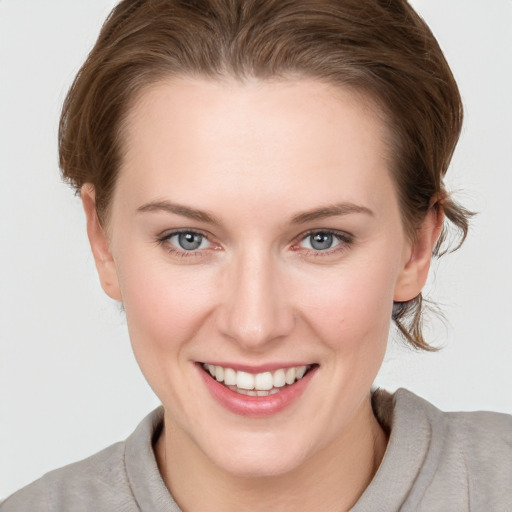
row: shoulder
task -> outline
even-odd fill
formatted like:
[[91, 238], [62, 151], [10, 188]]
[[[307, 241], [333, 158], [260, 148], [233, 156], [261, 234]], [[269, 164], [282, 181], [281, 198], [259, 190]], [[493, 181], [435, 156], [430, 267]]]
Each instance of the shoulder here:
[[[48, 473], [38, 480], [16, 492], [0, 505], [0, 512], [7, 512], [29, 511], [37, 512], [42, 511], [64, 510], [72, 512], [78, 512], [95, 509], [95, 505], [99, 505], [111, 501], [113, 506], [123, 501], [123, 495], [129, 494], [129, 487], [123, 462], [125, 443], [121, 442], [111, 446], [84, 460], [64, 467]], [[116, 510], [133, 510], [129, 508], [114, 508]]]
[[[512, 415], [488, 412], [443, 412], [427, 401], [404, 389], [400, 389], [393, 394], [378, 390], [373, 397], [374, 411], [384, 429], [388, 429], [389, 441], [385, 456], [375, 477], [356, 510], [372, 510], [372, 506], [378, 502], [381, 510], [421, 511], [468, 510], [492, 510], [498, 512], [509, 510], [512, 502]], [[391, 487], [394, 496], [384, 503], [383, 498]]]
[[512, 416], [499, 413], [481, 411], [475, 412], [443, 412], [425, 400], [405, 390], [398, 390], [394, 397], [395, 405], [394, 419], [397, 423], [398, 431], [404, 435], [405, 430], [412, 427], [411, 433], [412, 437], [421, 438], [425, 448], [418, 482], [422, 482], [417, 495], [422, 494], [418, 510], [435, 510], [434, 505], [442, 495], [446, 501], [452, 501], [460, 509], [504, 511], [508, 509], [512, 500]]
[[439, 443], [446, 449], [455, 448], [463, 456], [470, 466], [477, 462], [479, 466], [488, 462], [495, 466], [497, 461], [507, 462], [512, 471], [512, 415], [486, 411], [464, 412], [444, 412], [425, 400], [404, 389], [400, 389], [394, 394], [395, 408], [394, 417], [404, 416], [405, 421], [408, 418], [413, 419], [430, 432], [431, 442]]
[[444, 431], [444, 438], [439, 442], [447, 456], [446, 464], [459, 462], [465, 476], [465, 482], [468, 491], [469, 501], [475, 507], [491, 507], [485, 509], [500, 511], [510, 510], [512, 502], [512, 416], [504, 414], [482, 411], [476, 412], [439, 412], [443, 428], [439, 430], [439, 435]]
[[[139, 512], [141, 503], [148, 500], [145, 495], [147, 489], [151, 489], [160, 501], [172, 501], [160, 477], [152, 447], [153, 441], [161, 428], [164, 411], [160, 408], [146, 416], [126, 441], [117, 443], [88, 458], [48, 473], [38, 480], [16, 492], [0, 504], [0, 512], [82, 512], [94, 510], [112, 510], [118, 512]], [[145, 509], [150, 510], [157, 509], [150, 502]], [[176, 510], [170, 506], [165, 510]]]
[[477, 460], [481, 463], [485, 461], [507, 460], [512, 470], [512, 416], [504, 414], [482, 411], [478, 412], [459, 412], [445, 413], [446, 422], [466, 455], [468, 461]]

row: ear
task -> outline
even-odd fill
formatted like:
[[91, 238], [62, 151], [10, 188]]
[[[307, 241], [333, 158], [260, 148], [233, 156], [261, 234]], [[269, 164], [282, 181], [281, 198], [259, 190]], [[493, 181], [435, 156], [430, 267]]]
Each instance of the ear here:
[[106, 294], [115, 300], [121, 301], [121, 296], [115, 263], [110, 250], [110, 242], [106, 233], [98, 218], [96, 207], [95, 192], [94, 185], [87, 183], [81, 187], [81, 198], [86, 217], [87, 228], [87, 232], [99, 277], [101, 285]]
[[404, 258], [405, 263], [398, 277], [394, 294], [394, 301], [399, 302], [406, 302], [413, 299], [419, 295], [425, 284], [427, 279], [431, 261], [434, 246], [440, 234], [442, 228], [444, 216], [442, 209], [434, 205], [430, 209], [422, 223], [415, 233], [415, 237], [411, 242]]

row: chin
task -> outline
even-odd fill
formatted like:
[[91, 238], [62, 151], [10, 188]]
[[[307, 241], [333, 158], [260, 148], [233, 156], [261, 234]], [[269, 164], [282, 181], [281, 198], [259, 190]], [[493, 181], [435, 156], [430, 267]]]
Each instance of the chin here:
[[239, 456], [231, 457], [218, 461], [218, 466], [224, 471], [235, 477], [244, 478], [259, 478], [276, 477], [288, 474], [299, 468], [303, 462], [300, 457], [283, 458], [276, 454], [273, 454], [267, 457], [253, 457]]
[[246, 436], [239, 434], [235, 440], [232, 435], [225, 443], [218, 443], [212, 452], [206, 454], [217, 467], [235, 477], [246, 478], [260, 478], [280, 476], [292, 472], [301, 466], [307, 458], [305, 451], [293, 441], [291, 436], [278, 435], [273, 439], [269, 439], [269, 434], [258, 435], [250, 434]]

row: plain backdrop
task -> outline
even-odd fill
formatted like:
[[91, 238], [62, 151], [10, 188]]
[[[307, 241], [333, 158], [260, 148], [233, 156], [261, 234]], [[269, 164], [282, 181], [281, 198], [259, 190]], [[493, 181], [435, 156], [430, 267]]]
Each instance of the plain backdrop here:
[[[49, 470], [85, 457], [128, 435], [144, 415], [159, 404], [140, 373], [132, 355], [122, 312], [100, 289], [86, 238], [81, 204], [70, 189], [61, 183], [57, 164], [56, 135], [59, 112], [66, 91], [114, 2], [110, 0], [0, 0], [0, 481], [0, 499]], [[446, 410], [489, 409], [512, 413], [512, 310], [512, 58], [512, 0], [416, 0], [414, 4], [435, 32], [458, 80], [466, 108], [466, 125], [449, 173], [448, 186], [460, 192], [455, 196], [471, 209], [479, 211], [466, 244], [459, 252], [444, 258], [433, 269], [428, 288], [431, 297], [441, 305], [447, 319], [444, 323], [434, 320], [429, 325], [430, 338], [444, 349], [434, 354], [414, 352], [393, 340], [377, 384], [391, 390], [405, 386]]]

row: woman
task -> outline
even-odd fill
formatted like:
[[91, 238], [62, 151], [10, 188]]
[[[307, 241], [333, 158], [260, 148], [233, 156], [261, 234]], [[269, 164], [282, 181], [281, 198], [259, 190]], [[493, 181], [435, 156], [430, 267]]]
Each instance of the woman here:
[[442, 250], [444, 220], [453, 222], [465, 237], [468, 213], [451, 199], [442, 183], [461, 128], [462, 109], [456, 84], [432, 33], [405, 2], [352, 1], [186, 1], [122, 1], [110, 16], [66, 100], [61, 121], [60, 154], [64, 177], [80, 192], [86, 214], [88, 234], [103, 290], [125, 308], [132, 346], [141, 369], [164, 406], [145, 419], [130, 438], [84, 461], [50, 474], [6, 500], [1, 510], [319, 510], [507, 510], [512, 500], [512, 419], [498, 414], [445, 414], [405, 390], [393, 396], [370, 390], [384, 355], [391, 317], [410, 344], [429, 350], [421, 329], [421, 291], [426, 281], [432, 252]]

